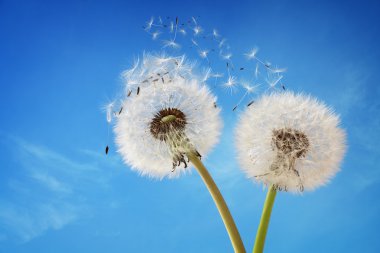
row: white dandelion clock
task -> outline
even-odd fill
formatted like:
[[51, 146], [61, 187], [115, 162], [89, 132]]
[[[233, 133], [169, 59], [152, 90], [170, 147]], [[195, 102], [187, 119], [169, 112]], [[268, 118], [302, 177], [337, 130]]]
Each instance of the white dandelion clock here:
[[339, 171], [339, 166], [345, 152], [345, 132], [339, 128], [339, 117], [333, 113], [331, 109], [310, 96], [286, 92], [284, 93], [275, 93], [263, 96], [260, 100], [256, 101], [254, 106], [248, 107], [241, 117], [236, 130], [236, 143], [238, 151], [238, 158], [241, 166], [248, 176], [266, 185], [273, 185], [275, 189], [293, 192], [301, 192], [305, 190], [312, 190], [327, 183]]
[[221, 131], [220, 109], [214, 107], [215, 97], [211, 94], [208, 88], [200, 83], [197, 79], [188, 80], [178, 77], [172, 76], [172, 82], [168, 84], [162, 83], [146, 88], [137, 96], [130, 97], [125, 100], [123, 106], [125, 112], [119, 116], [115, 129], [116, 139], [120, 152], [126, 163], [143, 175], [159, 178], [177, 176], [188, 167], [186, 156], [189, 151], [199, 156], [207, 154], [217, 142]]
[[[219, 108], [215, 105], [216, 98], [204, 84], [201, 78], [193, 74], [191, 66], [186, 63], [184, 57], [154, 57], [150, 55], [144, 55], [140, 65], [131, 71], [126, 71], [124, 76], [127, 80], [125, 89], [127, 94], [122, 106], [124, 109], [117, 119], [115, 131], [118, 150], [126, 164], [143, 175], [160, 179], [165, 177], [173, 178], [188, 170], [189, 162], [196, 168], [214, 200], [224, 223], [235, 252], [245, 253], [245, 249], [235, 223], [221, 194], [211, 176], [200, 160], [202, 156], [206, 155], [218, 141], [222, 125]], [[142, 90], [138, 85], [136, 94], [130, 95], [135, 83], [144, 84]]]

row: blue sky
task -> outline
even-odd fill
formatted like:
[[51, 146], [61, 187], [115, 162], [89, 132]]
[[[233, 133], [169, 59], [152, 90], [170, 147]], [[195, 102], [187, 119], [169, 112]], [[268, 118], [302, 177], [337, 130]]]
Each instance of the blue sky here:
[[[125, 166], [116, 152], [111, 135], [107, 138], [107, 125], [101, 107], [116, 95], [121, 86], [120, 73], [131, 65], [134, 59], [145, 51], [157, 50], [159, 46], [143, 31], [142, 26], [152, 16], [199, 17], [199, 22], [207, 29], [217, 28], [228, 40], [236, 55], [241, 55], [254, 46], [259, 46], [259, 56], [288, 69], [283, 79], [288, 89], [313, 95], [331, 105], [342, 117], [342, 127], [347, 130], [348, 150], [340, 172], [329, 185], [301, 196], [279, 193], [274, 207], [265, 252], [379, 252], [380, 202], [379, 136], [380, 122], [379, 84], [380, 4], [373, 1], [243, 1], [236, 3], [229, 1], [13, 1], [1, 0], [0, 8], [0, 252], [180, 252], [233, 252], [228, 237], [214, 204], [196, 172], [178, 179], [158, 181], [142, 178]], [[232, 96], [221, 89], [217, 90], [225, 124], [221, 142], [205, 161], [225, 197], [249, 253], [251, 251], [266, 192], [259, 186], [246, 179], [236, 163], [232, 132], [241, 109], [231, 112], [239, 93]], [[110, 143], [110, 155], [104, 156], [104, 146]], [[235, 65], [244, 65], [243, 57], [237, 58]]]

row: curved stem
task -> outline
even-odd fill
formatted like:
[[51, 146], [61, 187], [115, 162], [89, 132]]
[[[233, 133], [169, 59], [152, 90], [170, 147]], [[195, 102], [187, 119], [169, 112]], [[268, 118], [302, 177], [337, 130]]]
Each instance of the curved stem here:
[[256, 236], [255, 245], [254, 243], [253, 253], [262, 253], [264, 248], [265, 240], [269, 223], [272, 210], [277, 191], [273, 185], [269, 188], [264, 205], [262, 214], [258, 230]]
[[200, 160], [196, 155], [192, 153], [188, 153], [187, 155], [189, 159], [197, 170], [201, 176], [211, 195], [216, 205], [224, 223], [230, 238], [233, 248], [236, 253], [246, 253], [244, 246], [237, 228], [234, 221], [224, 200], [220, 192], [208, 171]]

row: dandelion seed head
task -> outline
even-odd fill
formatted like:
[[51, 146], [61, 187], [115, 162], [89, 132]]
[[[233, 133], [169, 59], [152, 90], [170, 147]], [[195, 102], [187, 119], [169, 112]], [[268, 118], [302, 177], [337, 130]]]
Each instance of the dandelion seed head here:
[[[220, 117], [220, 109], [213, 106], [216, 99], [205, 85], [201, 85], [201, 78], [187, 71], [183, 73], [183, 68], [188, 65], [183, 57], [161, 57], [167, 60], [157, 60], [158, 56], [144, 55], [144, 59], [138, 68], [147, 68], [142, 79], [149, 79], [150, 75], [156, 68], [167, 70], [167, 79], [171, 79], [171, 83], [156, 82], [142, 88], [139, 95], [132, 96], [124, 99], [123, 104], [124, 111], [117, 119], [115, 129], [118, 151], [122, 156], [124, 161], [140, 174], [155, 178], [176, 177], [188, 170], [186, 156], [187, 152], [199, 153], [204, 157], [218, 141], [222, 124]], [[178, 64], [182, 64], [181, 68], [177, 70]]]
[[267, 185], [273, 185], [279, 190], [294, 192], [301, 192], [305, 190], [312, 190], [327, 183], [338, 172], [340, 163], [346, 150], [345, 141], [345, 133], [339, 126], [339, 117], [322, 103], [312, 97], [290, 92], [266, 94], [242, 114], [235, 132], [235, 139], [238, 152], [238, 160], [248, 177]]

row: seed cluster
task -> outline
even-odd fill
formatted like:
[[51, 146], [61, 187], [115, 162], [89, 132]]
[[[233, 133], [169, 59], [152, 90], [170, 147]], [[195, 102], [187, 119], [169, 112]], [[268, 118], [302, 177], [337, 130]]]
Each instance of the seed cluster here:
[[[276, 158], [272, 164], [270, 170], [276, 175], [280, 175], [284, 173], [291, 173], [299, 178], [298, 188], [301, 193], [304, 189], [301, 177], [298, 171], [295, 167], [296, 159], [299, 158], [305, 157], [306, 154], [310, 145], [307, 136], [302, 132], [298, 130], [289, 128], [283, 128], [279, 129], [273, 130], [272, 140], [272, 144], [273, 150], [277, 150], [277, 154]], [[279, 191], [283, 190], [287, 192], [287, 186], [278, 185], [274, 185], [275, 189]]]
[[273, 130], [273, 135], [272, 140], [278, 152], [282, 153], [283, 155], [292, 156], [296, 158], [304, 157], [306, 154], [309, 147], [309, 141], [306, 135], [298, 130], [287, 128], [282, 128], [284, 129]]
[[174, 172], [175, 168], [183, 163], [185, 168], [187, 168], [187, 163], [185, 159], [186, 152], [190, 151], [195, 153], [200, 159], [202, 157], [195, 148], [187, 137], [184, 131], [187, 123], [185, 114], [178, 109], [174, 108], [166, 108], [159, 111], [154, 117], [151, 122], [150, 127], [150, 131], [154, 138], [165, 142], [169, 147], [170, 152], [172, 156], [173, 162], [173, 166], [172, 171]]

